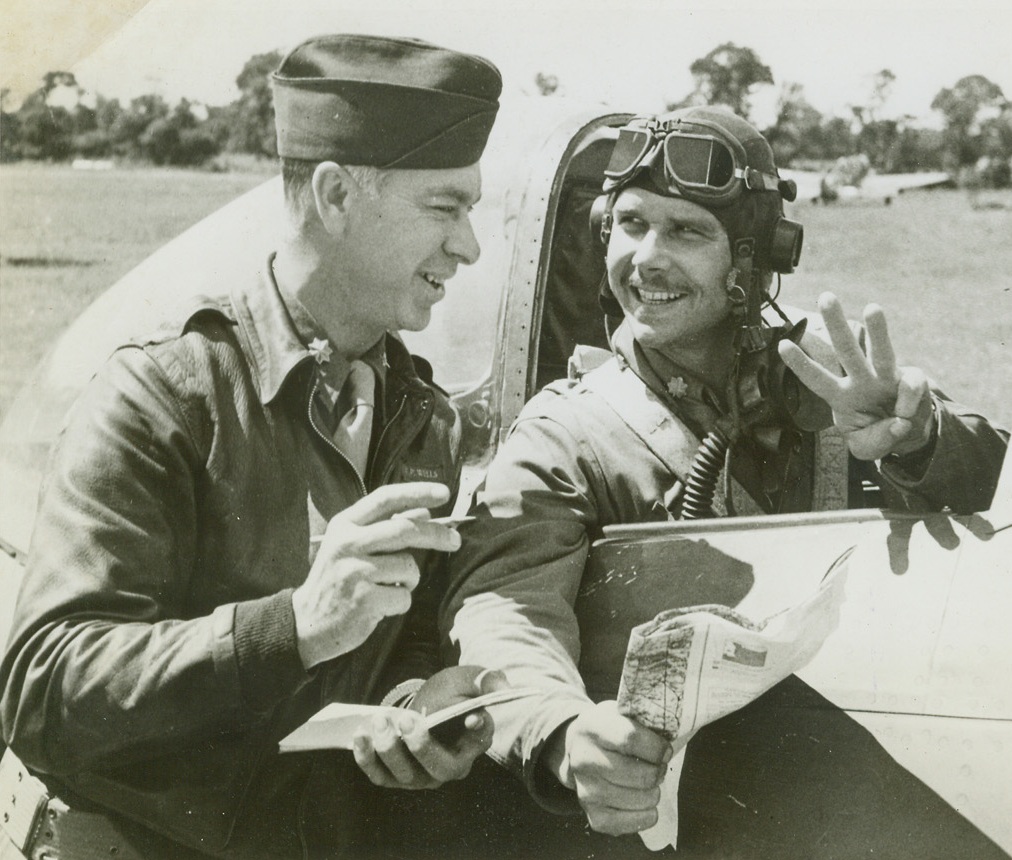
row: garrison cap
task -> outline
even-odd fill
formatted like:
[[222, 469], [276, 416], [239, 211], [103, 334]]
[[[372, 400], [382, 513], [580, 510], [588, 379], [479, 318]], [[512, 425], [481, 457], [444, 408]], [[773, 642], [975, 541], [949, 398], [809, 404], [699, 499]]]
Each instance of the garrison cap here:
[[484, 58], [447, 49], [420, 40], [351, 34], [321, 36], [304, 41], [285, 57], [273, 76], [275, 116], [279, 156], [290, 158], [402, 169], [436, 169], [462, 167], [478, 162], [498, 111], [502, 82], [498, 69]]

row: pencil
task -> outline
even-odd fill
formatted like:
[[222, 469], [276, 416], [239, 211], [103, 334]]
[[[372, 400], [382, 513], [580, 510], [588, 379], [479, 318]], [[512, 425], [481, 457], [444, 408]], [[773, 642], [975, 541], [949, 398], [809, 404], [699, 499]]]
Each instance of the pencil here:
[[[436, 517], [425, 520], [419, 522], [428, 522], [446, 526], [451, 528], [455, 528], [461, 525], [475, 520], [475, 516], [461, 516], [457, 517], [451, 516], [445, 517]], [[318, 544], [323, 541], [324, 535], [315, 535], [310, 537], [310, 544]]]

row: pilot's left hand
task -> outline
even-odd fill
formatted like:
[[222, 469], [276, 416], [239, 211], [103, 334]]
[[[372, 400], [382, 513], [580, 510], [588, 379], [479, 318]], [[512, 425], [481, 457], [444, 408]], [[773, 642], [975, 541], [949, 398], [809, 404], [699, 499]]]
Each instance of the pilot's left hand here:
[[818, 305], [838, 361], [846, 375], [838, 376], [808, 356], [796, 345], [788, 340], [781, 341], [779, 351], [782, 358], [803, 384], [828, 403], [832, 410], [835, 424], [844, 435], [851, 453], [860, 460], [877, 460], [891, 454], [902, 455], [919, 451], [931, 442], [935, 419], [926, 376], [919, 368], [897, 366], [883, 311], [876, 305], [868, 305], [863, 313], [868, 341], [868, 354], [863, 352], [845, 317], [842, 306], [834, 294], [825, 293], [820, 296]]
[[489, 672], [474, 666], [456, 666], [441, 670], [425, 682], [416, 694], [409, 709], [400, 710], [395, 715], [376, 717], [369, 730], [360, 732], [354, 739], [354, 756], [359, 767], [374, 784], [385, 787], [408, 789], [436, 788], [448, 781], [462, 779], [468, 774], [474, 760], [488, 749], [492, 740], [494, 721], [484, 709], [472, 712], [464, 718], [462, 731], [450, 742], [443, 742], [425, 729], [422, 714], [432, 713], [462, 700], [508, 686], [502, 672]]

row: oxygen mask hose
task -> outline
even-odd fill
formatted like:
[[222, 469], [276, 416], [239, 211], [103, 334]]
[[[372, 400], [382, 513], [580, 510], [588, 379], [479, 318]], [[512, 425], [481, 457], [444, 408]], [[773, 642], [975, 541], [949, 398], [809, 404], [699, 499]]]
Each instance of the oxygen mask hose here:
[[715, 517], [712, 504], [721, 470], [724, 464], [730, 441], [728, 436], [722, 428], [718, 426], [709, 432], [700, 445], [694, 458], [687, 477], [684, 491], [681, 515], [682, 519], [704, 519]]

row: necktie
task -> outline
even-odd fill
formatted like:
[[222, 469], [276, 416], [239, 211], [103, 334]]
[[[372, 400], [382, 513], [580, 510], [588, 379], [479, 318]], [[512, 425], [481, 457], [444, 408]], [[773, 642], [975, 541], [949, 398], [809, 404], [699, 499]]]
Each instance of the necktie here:
[[364, 362], [357, 360], [352, 362], [349, 374], [339, 393], [335, 406], [336, 428], [333, 437], [334, 443], [355, 467], [360, 476], [365, 477], [371, 436], [375, 393], [375, 377], [371, 368]]

